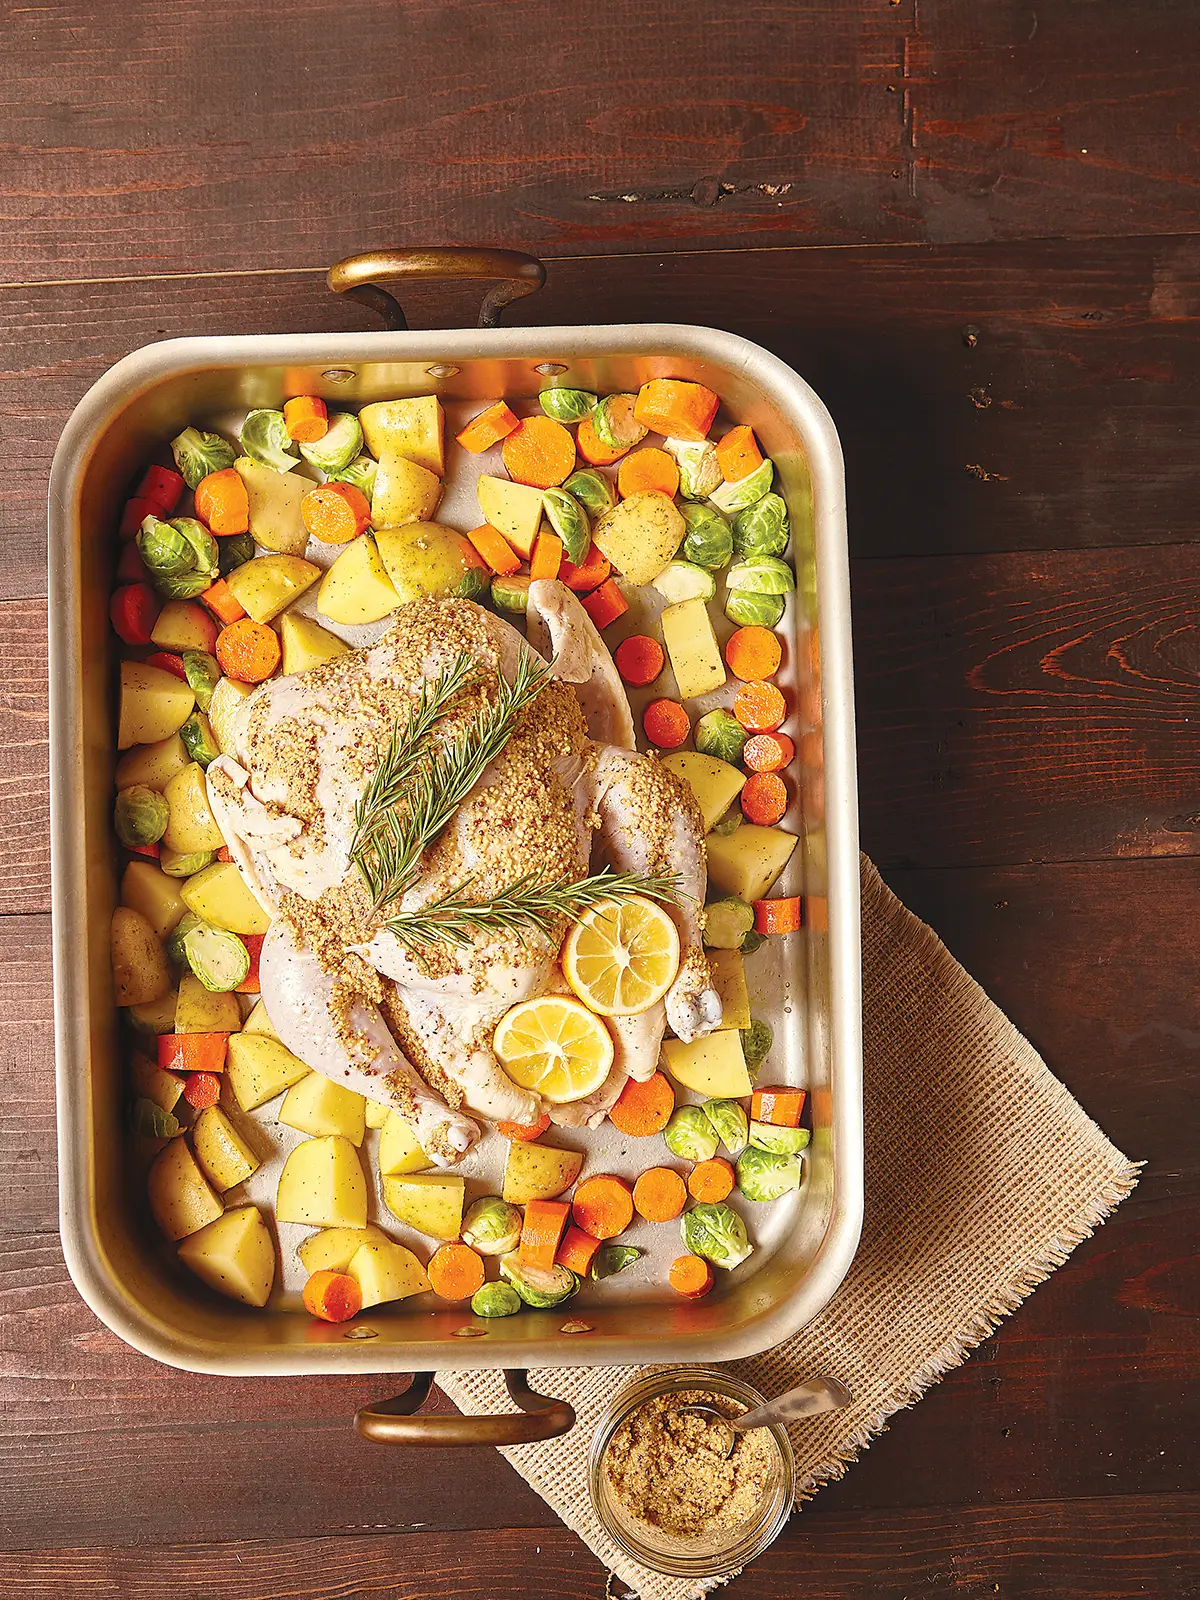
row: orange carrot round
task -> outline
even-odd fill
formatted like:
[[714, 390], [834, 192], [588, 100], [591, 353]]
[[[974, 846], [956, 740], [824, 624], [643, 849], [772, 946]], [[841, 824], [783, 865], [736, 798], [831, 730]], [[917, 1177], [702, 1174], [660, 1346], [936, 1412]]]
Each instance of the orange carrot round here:
[[581, 420], [576, 431], [576, 445], [579, 453], [589, 465], [610, 465], [618, 461], [627, 454], [630, 446], [611, 446], [602, 441], [596, 433], [591, 415], [587, 415]]
[[244, 618], [224, 628], [218, 636], [215, 649], [218, 662], [226, 676], [248, 683], [259, 683], [269, 678], [279, 664], [281, 651], [278, 637], [268, 625]]
[[529, 1124], [523, 1124], [507, 1121], [498, 1121], [496, 1125], [499, 1132], [509, 1140], [530, 1141], [539, 1137], [550, 1125], [550, 1118], [548, 1113], [543, 1112], [536, 1122]]
[[293, 441], [311, 443], [318, 441], [328, 432], [327, 407], [324, 401], [315, 396], [299, 396], [285, 402], [283, 412], [286, 430]]
[[247, 532], [249, 527], [249, 510], [247, 490], [242, 478], [232, 466], [207, 475], [201, 479], [195, 490], [195, 514], [217, 536], [234, 536]]
[[699, 1298], [707, 1294], [714, 1286], [714, 1276], [711, 1265], [705, 1259], [692, 1255], [683, 1255], [674, 1261], [669, 1270], [669, 1281], [673, 1289], [684, 1298]]
[[634, 1201], [629, 1187], [621, 1178], [608, 1174], [600, 1174], [587, 1179], [577, 1185], [572, 1202], [572, 1218], [576, 1226], [592, 1237], [601, 1240], [613, 1239], [628, 1228], [633, 1219]]
[[754, 624], [738, 628], [730, 638], [725, 649], [725, 661], [733, 675], [745, 682], [770, 678], [780, 667], [782, 656], [781, 644], [777, 635], [769, 629]]
[[665, 653], [662, 645], [652, 637], [644, 635], [634, 635], [621, 642], [614, 654], [614, 661], [622, 680], [633, 687], [642, 687], [648, 685], [660, 676], [665, 666]]
[[426, 1268], [432, 1290], [441, 1298], [451, 1302], [468, 1301], [484, 1283], [485, 1273], [483, 1259], [465, 1243], [446, 1243], [439, 1247], [430, 1258]]
[[650, 1222], [664, 1222], [672, 1220], [681, 1214], [687, 1201], [687, 1187], [681, 1176], [671, 1168], [657, 1167], [643, 1172], [635, 1182], [633, 1193], [634, 1206], [640, 1216]]
[[618, 1099], [609, 1112], [609, 1120], [622, 1132], [631, 1137], [651, 1136], [662, 1131], [669, 1121], [675, 1105], [675, 1096], [670, 1084], [661, 1072], [655, 1072], [649, 1079], [642, 1081], [629, 1080]]
[[755, 931], [763, 935], [782, 934], [798, 931], [802, 925], [802, 900], [793, 896], [752, 901], [755, 914]]
[[650, 446], [632, 452], [624, 457], [618, 471], [618, 490], [623, 499], [637, 492], [648, 490], [659, 490], [672, 497], [678, 492], [680, 479], [677, 463], [666, 451]]
[[539, 488], [549, 488], [561, 485], [574, 469], [576, 458], [575, 442], [567, 429], [555, 420], [544, 416], [535, 416], [524, 419], [503, 441], [502, 456], [506, 470], [514, 481]]
[[734, 1167], [722, 1157], [715, 1157], [696, 1164], [688, 1178], [687, 1189], [694, 1200], [713, 1203], [725, 1200], [733, 1190], [735, 1178]]
[[795, 754], [795, 746], [790, 737], [785, 734], [775, 732], [754, 735], [746, 741], [742, 754], [743, 764], [755, 773], [775, 772], [789, 765]]
[[191, 1072], [184, 1079], [183, 1096], [189, 1105], [196, 1109], [202, 1109], [216, 1105], [220, 1098], [221, 1080], [217, 1075], [207, 1072]]
[[314, 1317], [332, 1323], [341, 1323], [354, 1317], [362, 1308], [362, 1293], [358, 1283], [349, 1273], [321, 1270], [311, 1275], [304, 1286], [302, 1297], [305, 1309]]
[[783, 694], [775, 685], [760, 681], [744, 682], [734, 700], [733, 713], [738, 722], [749, 732], [774, 732], [786, 717], [786, 704]]
[[646, 708], [643, 717], [643, 727], [647, 740], [658, 748], [673, 749], [683, 744], [690, 735], [691, 727], [687, 711], [678, 703], [665, 698], [652, 701]]
[[356, 485], [334, 481], [317, 486], [304, 495], [300, 508], [305, 529], [312, 536], [328, 544], [343, 545], [365, 532], [371, 521], [370, 505], [362, 491]]
[[788, 808], [788, 794], [786, 785], [777, 772], [754, 772], [747, 780], [741, 791], [740, 798], [743, 815], [749, 822], [762, 826], [772, 826], [781, 820]]

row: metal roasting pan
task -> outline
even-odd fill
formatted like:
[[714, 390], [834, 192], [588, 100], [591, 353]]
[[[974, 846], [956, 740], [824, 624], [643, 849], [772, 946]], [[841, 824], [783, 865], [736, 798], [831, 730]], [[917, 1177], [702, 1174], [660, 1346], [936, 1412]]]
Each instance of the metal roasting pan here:
[[[363, 300], [384, 317], [384, 332], [186, 338], [152, 344], [125, 357], [92, 386], [71, 414], [55, 454], [49, 488], [51, 791], [55, 996], [61, 1232], [69, 1272], [91, 1310], [134, 1348], [168, 1365], [228, 1375], [415, 1373], [405, 1394], [358, 1414], [359, 1432], [384, 1443], [507, 1444], [563, 1433], [574, 1421], [570, 1406], [533, 1394], [524, 1375], [530, 1367], [729, 1361], [762, 1352], [802, 1328], [824, 1307], [848, 1270], [860, 1235], [863, 1188], [857, 805], [844, 478], [838, 436], [823, 403], [798, 375], [766, 350], [724, 331], [672, 323], [501, 329], [499, 308], [543, 283], [542, 263], [513, 251], [430, 250], [355, 256], [330, 271], [330, 287]], [[117, 897], [118, 862], [111, 834], [115, 659], [108, 612], [117, 518], [132, 481], [183, 425], [314, 392], [334, 406], [436, 391], [454, 421], [501, 395], [526, 412], [548, 381], [597, 391], [632, 390], [656, 375], [698, 380], [718, 391], [730, 416], [754, 426], [789, 504], [798, 587], [784, 620], [789, 723], [800, 753], [796, 800], [785, 823], [803, 838], [781, 887], [828, 902], [828, 922], [759, 951], [747, 964], [755, 1010], [773, 1023], [777, 1041], [768, 1076], [807, 1086], [814, 1130], [802, 1190], [771, 1207], [741, 1206], [760, 1242], [755, 1255], [704, 1299], [687, 1303], [664, 1289], [666, 1263], [682, 1249], [675, 1226], [638, 1225], [653, 1268], [590, 1287], [566, 1307], [487, 1322], [428, 1297], [366, 1312], [347, 1328], [319, 1324], [294, 1309], [295, 1295], [258, 1312], [216, 1296], [190, 1276], [150, 1225], [123, 1126], [123, 1062], [108, 961], [107, 928]], [[378, 281], [452, 276], [490, 280], [478, 328], [414, 332]], [[487, 1418], [414, 1417], [436, 1370], [504, 1368], [520, 1412]], [[648, 1159], [614, 1134], [589, 1156], [589, 1170], [637, 1171]], [[484, 1193], [496, 1180], [485, 1158], [468, 1187]], [[449, 486], [440, 517], [462, 527]], [[625, 632], [648, 620], [637, 595]]]

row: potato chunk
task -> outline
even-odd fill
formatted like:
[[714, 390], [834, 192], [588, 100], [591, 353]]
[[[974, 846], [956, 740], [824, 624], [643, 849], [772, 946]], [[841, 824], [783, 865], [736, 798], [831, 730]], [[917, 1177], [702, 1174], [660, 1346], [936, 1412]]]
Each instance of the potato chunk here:
[[798, 842], [797, 836], [777, 828], [744, 824], [731, 834], [724, 836], [709, 833], [706, 842], [708, 876], [710, 883], [730, 894], [747, 901], [763, 898], [786, 866]]
[[463, 1177], [440, 1174], [410, 1175], [383, 1178], [384, 1198], [389, 1208], [398, 1220], [429, 1236], [448, 1241], [457, 1240], [461, 1228], [465, 1189]]
[[412, 1251], [393, 1241], [385, 1239], [363, 1244], [356, 1252], [349, 1263], [347, 1270], [358, 1283], [362, 1293], [363, 1308], [404, 1298], [428, 1290], [430, 1285], [426, 1270]]
[[171, 989], [171, 973], [164, 949], [150, 924], [142, 914], [128, 907], [119, 907], [114, 910], [110, 926], [110, 948], [116, 1003], [121, 1006], [140, 1006], [158, 1000]]
[[242, 1137], [219, 1106], [210, 1106], [200, 1112], [193, 1127], [192, 1139], [195, 1158], [205, 1177], [215, 1190], [222, 1193], [249, 1178], [261, 1163], [257, 1155]]
[[363, 1096], [317, 1072], [311, 1072], [288, 1090], [278, 1114], [279, 1122], [311, 1135], [341, 1135], [357, 1147], [361, 1146], [365, 1131], [365, 1101]]
[[267, 1303], [274, 1281], [276, 1261], [274, 1242], [269, 1227], [255, 1205], [245, 1205], [230, 1210], [188, 1237], [179, 1245], [179, 1257], [189, 1269], [215, 1290], [250, 1306], [261, 1307]]
[[630, 584], [647, 585], [659, 576], [675, 555], [685, 536], [686, 524], [670, 496], [659, 490], [645, 490], [632, 494], [605, 513], [594, 525], [593, 542]]
[[740, 1032], [736, 1029], [724, 1029], [690, 1043], [678, 1040], [665, 1040], [662, 1047], [663, 1058], [670, 1074], [683, 1086], [710, 1097], [734, 1099], [750, 1095], [752, 1086], [744, 1060]]
[[362, 1167], [355, 1147], [342, 1136], [308, 1138], [289, 1154], [279, 1181], [276, 1211], [278, 1220], [320, 1227], [364, 1227], [367, 1219], [367, 1189]]
[[580, 1152], [562, 1149], [538, 1142], [511, 1141], [504, 1174], [502, 1193], [504, 1199], [514, 1204], [524, 1204], [533, 1199], [551, 1199], [561, 1194], [574, 1183], [582, 1167], [583, 1157]]
[[171, 1240], [178, 1240], [203, 1228], [222, 1214], [223, 1203], [210, 1187], [182, 1136], [169, 1142], [155, 1159], [148, 1173], [147, 1190], [151, 1211], [161, 1231]]

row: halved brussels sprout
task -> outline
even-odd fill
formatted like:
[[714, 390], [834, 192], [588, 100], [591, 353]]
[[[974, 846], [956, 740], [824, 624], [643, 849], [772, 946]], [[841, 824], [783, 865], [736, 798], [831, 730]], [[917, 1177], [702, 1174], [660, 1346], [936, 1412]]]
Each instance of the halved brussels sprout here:
[[724, 480], [714, 445], [709, 441], [695, 442], [672, 438], [666, 438], [663, 447], [676, 460], [680, 477], [680, 491], [687, 500], [697, 501], [705, 499], [713, 493]]
[[251, 966], [248, 948], [236, 934], [203, 923], [187, 931], [182, 942], [187, 965], [203, 987], [212, 992], [225, 992], [233, 990], [247, 978]]
[[733, 807], [712, 826], [711, 832], [721, 837], [726, 837], [737, 831], [744, 821], [744, 815], [738, 807]]
[[735, 516], [732, 529], [734, 549], [739, 558], [762, 556], [781, 556], [787, 548], [790, 531], [787, 505], [780, 495], [772, 492], [765, 495], [754, 504], [742, 510]]
[[362, 449], [363, 435], [358, 417], [351, 413], [342, 412], [329, 416], [327, 432], [319, 441], [299, 444], [300, 455], [328, 476], [340, 472], [350, 464]]
[[636, 397], [631, 394], [621, 393], [607, 396], [599, 402], [592, 416], [592, 425], [599, 440], [610, 448], [625, 450], [630, 449], [646, 437], [648, 430], [635, 418], [634, 409]]
[[213, 692], [222, 675], [218, 664], [213, 656], [206, 652], [194, 650], [183, 650], [181, 655], [188, 685], [195, 693], [197, 706], [201, 712], [207, 713]]
[[120, 842], [128, 848], [153, 844], [160, 840], [165, 832], [169, 818], [169, 807], [162, 794], [144, 785], [131, 785], [117, 793], [114, 809], [114, 828]]
[[588, 469], [580, 469], [567, 478], [562, 487], [578, 501], [592, 517], [599, 517], [616, 504], [616, 495], [610, 481], [599, 472]]
[[503, 1255], [515, 1250], [519, 1241], [522, 1225], [522, 1215], [517, 1207], [496, 1196], [485, 1196], [475, 1201], [466, 1212], [461, 1231], [461, 1239], [482, 1255]]
[[207, 716], [202, 712], [195, 712], [180, 728], [180, 736], [190, 758], [205, 768], [221, 753], [217, 744]]
[[750, 474], [738, 481], [722, 483], [710, 496], [710, 502], [723, 512], [731, 514], [757, 502], [771, 489], [774, 472], [773, 463], [768, 457]]
[[557, 1264], [547, 1269], [523, 1265], [519, 1262], [517, 1252], [513, 1251], [500, 1258], [500, 1272], [524, 1302], [532, 1307], [543, 1309], [553, 1308], [571, 1298], [579, 1289], [581, 1280], [568, 1268]]
[[225, 576], [253, 558], [255, 554], [254, 538], [248, 533], [223, 537], [218, 542], [218, 564], [220, 576]]
[[641, 1248], [627, 1245], [605, 1245], [596, 1253], [591, 1266], [590, 1276], [595, 1282], [624, 1271], [640, 1259], [645, 1253]]
[[546, 490], [543, 497], [543, 510], [554, 531], [562, 541], [565, 557], [575, 565], [581, 565], [586, 558], [591, 542], [590, 522], [584, 506], [567, 489], [553, 487]]
[[577, 389], [565, 388], [549, 388], [539, 393], [539, 402], [545, 415], [565, 424], [577, 422], [592, 412], [598, 402], [597, 394]]
[[471, 567], [466, 570], [450, 592], [452, 597], [479, 601], [489, 590], [489, 575], [484, 568]]
[[211, 865], [216, 858], [216, 853], [212, 850], [188, 852], [176, 852], [164, 849], [160, 852], [159, 869], [169, 876], [180, 878], [187, 878]]
[[282, 411], [267, 409], [256, 409], [249, 412], [241, 428], [239, 436], [243, 452], [253, 460], [282, 472], [288, 472], [298, 464], [295, 446], [289, 435]]
[[327, 474], [330, 481], [346, 482], [358, 488], [370, 502], [372, 497], [378, 464], [376, 460], [369, 455], [363, 454], [358, 456], [341, 469]]
[[759, 1069], [770, 1051], [773, 1041], [773, 1034], [769, 1024], [759, 1018], [752, 1018], [750, 1026], [741, 1030], [741, 1037], [744, 1060], [748, 1071], [752, 1073]]
[[173, 1113], [165, 1110], [154, 1101], [142, 1096], [131, 1103], [129, 1119], [131, 1131], [137, 1136], [149, 1139], [172, 1139], [181, 1132], [181, 1124]]
[[195, 566], [193, 546], [174, 525], [153, 515], [148, 515], [143, 521], [136, 537], [139, 554], [150, 575], [185, 573]]
[[694, 741], [697, 751], [735, 765], [740, 762], [747, 737], [746, 731], [732, 714], [726, 710], [717, 709], [704, 714], [697, 722], [694, 732]]
[[776, 627], [782, 618], [785, 608], [785, 601], [782, 595], [763, 594], [741, 589], [730, 589], [727, 593], [724, 605], [725, 616], [739, 626], [756, 625], [772, 628]]
[[707, 601], [715, 595], [716, 583], [710, 571], [689, 561], [672, 560], [652, 583], [670, 604], [696, 598]]
[[749, 1130], [749, 1146], [784, 1155], [796, 1155], [808, 1146], [811, 1136], [808, 1128], [793, 1128], [764, 1123], [751, 1120]]
[[752, 929], [746, 935], [742, 942], [741, 951], [743, 956], [752, 954], [765, 943], [765, 936]]
[[723, 1203], [699, 1203], [681, 1218], [681, 1234], [686, 1248], [690, 1253], [701, 1256], [717, 1266], [731, 1270], [746, 1260], [753, 1251], [744, 1222], [729, 1206]]
[[236, 455], [233, 446], [218, 434], [204, 431], [189, 426], [171, 441], [171, 450], [178, 470], [190, 490], [194, 490], [205, 476], [225, 469], [233, 465]]
[[750, 1145], [739, 1154], [736, 1163], [737, 1185], [746, 1198], [759, 1203], [770, 1202], [800, 1187], [802, 1176], [802, 1165], [798, 1154], [784, 1154]]
[[153, 516], [144, 519], [137, 537], [139, 553], [155, 588], [167, 598], [192, 598], [211, 585], [218, 574], [218, 543], [203, 525], [194, 518], [181, 517], [165, 522]]
[[512, 577], [494, 576], [491, 585], [491, 598], [494, 605], [499, 609], [510, 612], [523, 614], [527, 613], [529, 589], [531, 581], [528, 576], [519, 576]]
[[189, 932], [203, 925], [203, 919], [191, 911], [185, 913], [165, 942], [165, 947], [168, 958], [176, 965], [188, 971], [188, 964], [183, 942]]
[[682, 552], [686, 559], [710, 570], [720, 570], [729, 563], [733, 553], [733, 536], [729, 524], [721, 514], [707, 505], [685, 504], [679, 508], [687, 526]]
[[705, 1102], [701, 1108], [716, 1134], [730, 1155], [736, 1157], [745, 1149], [748, 1142], [748, 1116], [739, 1101], [728, 1099], [713, 1099]]
[[795, 591], [795, 576], [791, 567], [784, 561], [776, 557], [758, 556], [741, 561], [730, 568], [726, 576], [728, 589], [768, 595], [781, 596]]
[[679, 1158], [698, 1162], [710, 1159], [716, 1155], [719, 1142], [710, 1122], [702, 1110], [695, 1106], [681, 1106], [676, 1109], [662, 1135], [669, 1150]]
[[753, 928], [755, 917], [754, 909], [746, 902], [737, 898], [726, 898], [705, 907], [703, 943], [710, 948], [741, 949], [746, 936]]
[[477, 1316], [488, 1318], [504, 1317], [515, 1314], [520, 1311], [522, 1304], [521, 1297], [509, 1283], [493, 1282], [486, 1283], [473, 1294], [470, 1304], [472, 1312]]

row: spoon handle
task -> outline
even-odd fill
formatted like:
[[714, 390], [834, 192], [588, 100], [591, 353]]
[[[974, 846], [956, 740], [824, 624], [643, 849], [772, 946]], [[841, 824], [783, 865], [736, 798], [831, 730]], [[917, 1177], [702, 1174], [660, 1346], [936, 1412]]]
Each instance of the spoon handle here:
[[835, 1379], [827, 1377], [815, 1377], [733, 1420], [732, 1426], [738, 1432], [770, 1423], [780, 1423], [841, 1408], [850, 1404], [853, 1398], [849, 1390]]

